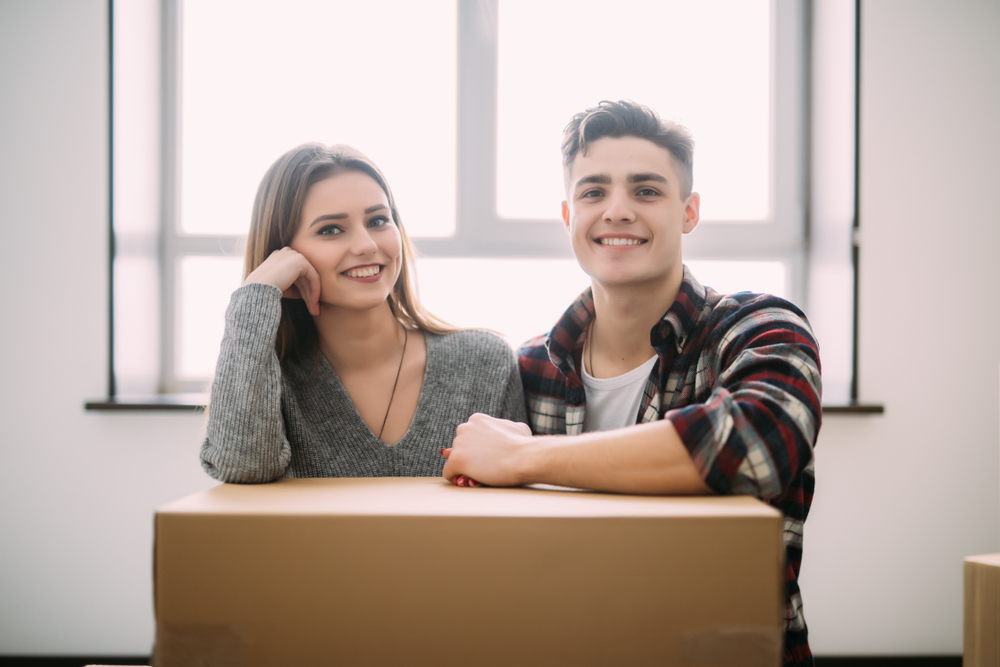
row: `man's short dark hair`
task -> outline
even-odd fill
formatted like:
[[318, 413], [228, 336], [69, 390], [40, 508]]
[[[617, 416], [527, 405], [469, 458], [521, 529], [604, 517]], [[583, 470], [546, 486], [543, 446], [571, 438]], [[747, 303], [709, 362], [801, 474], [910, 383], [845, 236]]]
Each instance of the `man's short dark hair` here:
[[689, 131], [682, 125], [661, 119], [655, 111], [646, 106], [625, 100], [615, 102], [604, 101], [575, 115], [565, 129], [562, 147], [565, 185], [568, 191], [571, 168], [578, 153], [586, 156], [589, 143], [605, 138], [635, 137], [647, 140], [667, 150], [673, 158], [680, 180], [681, 196], [686, 199], [691, 193], [693, 185], [693, 157], [694, 141]]

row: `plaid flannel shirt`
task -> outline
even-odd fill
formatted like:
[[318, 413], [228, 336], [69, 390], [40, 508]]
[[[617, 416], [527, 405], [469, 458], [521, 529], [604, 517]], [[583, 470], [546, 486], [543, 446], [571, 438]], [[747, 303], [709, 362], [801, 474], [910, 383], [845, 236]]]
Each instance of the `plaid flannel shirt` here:
[[[803, 525], [811, 504], [814, 488], [813, 449], [820, 425], [821, 376], [817, 345], [805, 316], [796, 306], [775, 296], [745, 292], [723, 295], [701, 285], [685, 265], [682, 285], [672, 306], [651, 331], [651, 343], [659, 357], [645, 385], [636, 424], [669, 418], [708, 486], [718, 494], [753, 494], [784, 513], [786, 611], [784, 661], [788, 664], [812, 664], [797, 580], [801, 562]], [[527, 341], [519, 351], [519, 365], [526, 396], [530, 424], [534, 434], [582, 434], [586, 404], [585, 390], [578, 371], [587, 328], [594, 315], [592, 291], [588, 289], [572, 304], [549, 334]]]

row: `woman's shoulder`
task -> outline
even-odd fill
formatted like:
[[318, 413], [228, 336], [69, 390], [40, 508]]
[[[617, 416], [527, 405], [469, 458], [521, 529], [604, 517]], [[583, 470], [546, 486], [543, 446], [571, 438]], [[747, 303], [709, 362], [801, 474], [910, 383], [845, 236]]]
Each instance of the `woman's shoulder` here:
[[468, 329], [442, 334], [436, 334], [425, 332], [429, 353], [431, 349], [444, 357], [454, 360], [467, 361], [478, 358], [485, 362], [499, 363], [506, 364], [513, 359], [513, 350], [507, 341], [499, 335], [490, 331], [474, 329]]

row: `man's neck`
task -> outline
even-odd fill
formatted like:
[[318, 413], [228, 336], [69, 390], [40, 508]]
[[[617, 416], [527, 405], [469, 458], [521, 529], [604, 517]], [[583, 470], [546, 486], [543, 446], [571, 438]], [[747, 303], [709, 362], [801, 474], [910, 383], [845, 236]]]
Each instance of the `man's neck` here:
[[614, 377], [625, 373], [637, 367], [654, 355], [655, 351], [650, 342], [650, 331], [674, 302], [683, 279], [683, 268], [678, 264], [678, 270], [672, 272], [669, 278], [656, 283], [620, 286], [602, 285], [594, 280], [593, 287], [595, 315], [585, 353], [584, 365], [592, 376], [601, 378]]

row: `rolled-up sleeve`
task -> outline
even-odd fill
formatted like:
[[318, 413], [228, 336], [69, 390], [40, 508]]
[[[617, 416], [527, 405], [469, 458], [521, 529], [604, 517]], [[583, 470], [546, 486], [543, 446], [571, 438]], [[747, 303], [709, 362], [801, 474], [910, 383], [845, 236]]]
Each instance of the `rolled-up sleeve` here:
[[821, 375], [817, 344], [806, 320], [795, 312], [781, 306], [783, 300], [773, 299], [731, 313], [714, 331], [709, 353], [701, 356], [695, 377], [695, 383], [714, 387], [706, 400], [667, 412], [664, 416], [671, 421], [708, 486], [719, 494], [749, 494], [766, 499], [780, 497], [791, 483], [810, 463], [820, 424]]

